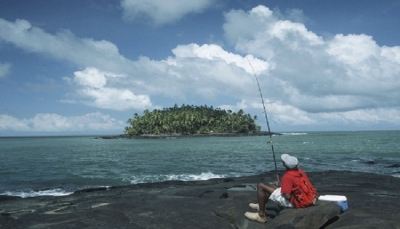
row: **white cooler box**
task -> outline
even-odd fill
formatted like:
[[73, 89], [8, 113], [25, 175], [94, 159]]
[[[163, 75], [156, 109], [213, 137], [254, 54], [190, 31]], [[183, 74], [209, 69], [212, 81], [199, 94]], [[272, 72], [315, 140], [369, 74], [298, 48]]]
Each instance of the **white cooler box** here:
[[340, 206], [341, 207], [343, 212], [347, 210], [348, 209], [348, 205], [346, 196], [336, 195], [321, 195], [318, 199], [318, 200], [323, 201], [327, 201], [332, 202]]

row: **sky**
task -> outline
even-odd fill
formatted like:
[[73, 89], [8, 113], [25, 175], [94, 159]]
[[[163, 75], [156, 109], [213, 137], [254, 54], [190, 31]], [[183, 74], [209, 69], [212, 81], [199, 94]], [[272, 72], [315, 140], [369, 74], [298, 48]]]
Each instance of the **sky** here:
[[400, 0], [348, 0], [344, 1], [320, 0], [138, 0], [35, 0], [1, 0], [0, 5], [0, 136], [22, 136], [108, 134], [122, 134], [128, 120], [135, 113], [142, 114], [146, 108], [150, 111], [184, 104], [199, 106], [205, 105], [232, 111], [242, 110], [258, 118], [257, 122], [263, 130], [267, 130], [263, 106], [256, 78], [259, 82], [271, 130], [276, 132], [311, 131], [400, 130]]

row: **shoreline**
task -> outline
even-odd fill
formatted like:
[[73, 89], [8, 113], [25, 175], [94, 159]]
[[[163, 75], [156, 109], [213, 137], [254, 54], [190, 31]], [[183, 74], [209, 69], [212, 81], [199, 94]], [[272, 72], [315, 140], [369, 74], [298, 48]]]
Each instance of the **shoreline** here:
[[263, 131], [259, 131], [261, 132], [253, 133], [239, 133], [235, 134], [229, 133], [218, 133], [196, 134], [178, 134], [180, 133], [172, 134], [146, 134], [134, 136], [130, 136], [126, 134], [116, 135], [104, 136], [94, 137], [97, 139], [121, 139], [119, 138], [128, 139], [161, 139], [176, 138], [209, 137], [233, 137], [254, 136], [271, 136], [269, 135], [276, 136], [283, 135], [282, 133]]
[[[69, 228], [73, 227], [86, 228], [223, 228], [276, 228], [279, 223], [283, 225], [290, 224], [295, 228], [300, 227], [299, 223], [314, 215], [329, 210], [329, 214], [335, 214], [329, 220], [329, 228], [400, 228], [398, 220], [400, 205], [400, 178], [385, 175], [357, 172], [331, 170], [322, 172], [308, 172], [311, 181], [321, 195], [329, 194], [346, 196], [350, 209], [342, 213], [332, 206], [321, 205], [305, 209], [294, 209], [276, 210], [276, 206], [272, 203], [267, 204], [267, 215], [269, 220], [266, 224], [262, 224], [249, 221], [244, 217], [244, 212], [249, 211], [248, 203], [256, 201], [256, 194], [255, 187], [258, 182], [270, 183], [274, 182], [275, 172], [268, 172], [252, 176], [228, 178], [217, 178], [204, 181], [167, 181], [156, 183], [147, 183], [119, 186], [79, 190], [68, 196], [45, 196], [26, 198], [17, 197], [13, 198], [1, 197], [0, 220], [0, 228]], [[295, 217], [291, 220], [280, 220], [284, 216]], [[297, 221], [293, 219], [300, 219], [304, 220]]]
[[[57, 197], [68, 196], [72, 195], [77, 192], [82, 192], [96, 190], [106, 190], [116, 188], [133, 186], [138, 185], [156, 184], [160, 183], [171, 182], [202, 182], [210, 180], [231, 179], [237, 179], [251, 177], [256, 176], [260, 176], [261, 174], [254, 174], [255, 175], [241, 176], [232, 176], [234, 177], [225, 176], [215, 177], [207, 179], [203, 179], [187, 180], [183, 179], [181, 180], [169, 179], [152, 182], [142, 182], [126, 184], [106, 185], [97, 185], [82, 187], [76, 187], [75, 189], [65, 188], [58, 186], [51, 188], [46, 188], [42, 189], [38, 188], [33, 189], [27, 188], [24, 192], [20, 191], [8, 191], [6, 190], [0, 193], [0, 201], [3, 199], [7, 199], [20, 198], [24, 199], [28, 198], [47, 197]], [[331, 170], [338, 172], [345, 172], [367, 174], [373, 174], [383, 176], [393, 177], [399, 179], [400, 179], [400, 172], [390, 173], [375, 173], [362, 171], [350, 170]], [[399, 168], [400, 164], [396, 163], [393, 164], [385, 167], [394, 168]], [[262, 173], [262, 174], [266, 174], [275, 173], [276, 175], [275, 169]], [[309, 169], [307, 173], [322, 173], [326, 171], [311, 171]], [[364, 164], [371, 165], [376, 164], [372, 161], [365, 161]], [[282, 175], [285, 172], [282, 170], [278, 170], [278, 174]]]

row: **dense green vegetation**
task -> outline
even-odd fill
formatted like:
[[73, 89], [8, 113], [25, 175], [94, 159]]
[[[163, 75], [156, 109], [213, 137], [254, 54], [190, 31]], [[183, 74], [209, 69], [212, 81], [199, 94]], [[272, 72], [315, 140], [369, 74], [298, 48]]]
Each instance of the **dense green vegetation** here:
[[174, 134], [182, 134], [182, 135], [219, 133], [242, 134], [254, 133], [261, 130], [255, 123], [257, 116], [252, 117], [248, 114], [244, 114], [244, 111], [241, 109], [236, 113], [230, 110], [226, 111], [219, 108], [214, 109], [213, 107], [203, 106], [183, 105], [179, 108], [175, 103], [175, 106], [171, 108], [165, 108], [161, 110], [156, 109], [151, 112], [146, 109], [140, 117], [136, 112], [133, 117], [126, 122], [130, 125], [125, 128], [125, 133], [130, 136], [145, 135]]

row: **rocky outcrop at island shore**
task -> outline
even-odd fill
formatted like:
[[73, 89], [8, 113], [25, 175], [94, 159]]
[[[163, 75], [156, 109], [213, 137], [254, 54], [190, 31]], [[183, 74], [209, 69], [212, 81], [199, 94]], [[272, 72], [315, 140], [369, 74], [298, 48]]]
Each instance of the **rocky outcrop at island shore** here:
[[178, 134], [180, 133], [172, 134], [151, 134], [133, 135], [133, 136], [125, 134], [117, 135], [103, 136], [97, 137], [95, 138], [106, 139], [117, 139], [121, 138], [132, 139], [154, 139], [175, 138], [180, 138], [201, 137], [232, 137], [253, 136], [260, 136], [279, 135], [283, 135], [280, 133], [264, 131], [258, 131], [260, 132], [248, 133], [218, 133], [196, 134]]
[[343, 195], [347, 197], [349, 210], [342, 213], [340, 206], [327, 202], [319, 201], [317, 205], [306, 209], [282, 209], [273, 203], [267, 203], [267, 215], [269, 219], [265, 224], [249, 221], [244, 216], [245, 211], [253, 211], [247, 206], [251, 202], [256, 202], [256, 185], [260, 180], [266, 183], [274, 182], [275, 173], [267, 173], [248, 177], [230, 178], [188, 182], [175, 181], [147, 184], [139, 184], [119, 187], [92, 189], [77, 191], [73, 195], [61, 197], [38, 197], [25, 199], [9, 197], [0, 197], [0, 228], [149, 228], [285, 228], [400, 228], [400, 193], [400, 179], [395, 177], [373, 174], [354, 172], [327, 171], [308, 173], [311, 180], [321, 195]]

